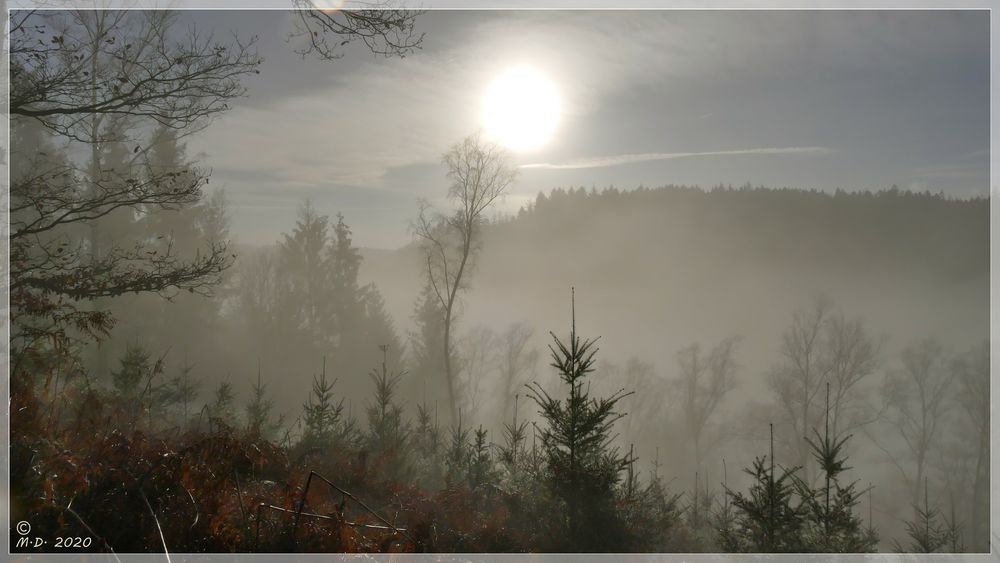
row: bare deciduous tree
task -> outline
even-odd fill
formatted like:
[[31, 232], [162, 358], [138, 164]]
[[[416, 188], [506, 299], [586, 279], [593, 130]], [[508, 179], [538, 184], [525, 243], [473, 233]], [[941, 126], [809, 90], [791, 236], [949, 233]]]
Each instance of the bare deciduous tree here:
[[443, 157], [451, 183], [447, 198], [457, 206], [451, 216], [432, 212], [424, 201], [421, 205], [419, 215], [413, 227], [417, 236], [421, 239], [425, 271], [429, 285], [443, 312], [445, 374], [450, 408], [453, 422], [458, 420], [457, 375], [453, 359], [452, 336], [460, 291], [468, 287], [468, 277], [474, 266], [476, 256], [481, 244], [480, 235], [484, 212], [500, 197], [515, 179], [516, 171], [509, 165], [506, 151], [496, 144], [482, 140], [479, 135], [473, 135], [454, 145]]
[[628, 389], [643, 390], [624, 400], [624, 406], [630, 415], [623, 420], [622, 443], [630, 445], [635, 444], [643, 445], [643, 437], [651, 420], [660, 421], [664, 410], [662, 406], [664, 396], [667, 392], [665, 382], [657, 373], [654, 366], [636, 356], [632, 356], [622, 363], [605, 360], [598, 362], [596, 372], [598, 376], [592, 384], [592, 390], [597, 393], [612, 393], [623, 386]]
[[878, 415], [861, 394], [863, 380], [878, 368], [878, 356], [881, 350], [882, 341], [876, 339], [867, 332], [860, 318], [848, 319], [842, 312], [837, 312], [828, 319], [825, 344], [829, 364], [830, 402], [830, 435], [839, 438], [844, 434], [875, 420]]
[[739, 338], [730, 337], [723, 340], [707, 353], [703, 355], [699, 344], [693, 344], [682, 349], [675, 355], [681, 372], [674, 382], [682, 407], [687, 434], [691, 439], [694, 450], [695, 472], [700, 471], [701, 462], [705, 452], [702, 443], [706, 426], [722, 400], [736, 385], [735, 375], [737, 366], [733, 357]]
[[988, 540], [989, 502], [989, 495], [988, 491], [990, 442], [989, 437], [990, 415], [990, 374], [988, 342], [982, 342], [955, 360], [953, 367], [959, 385], [955, 397], [956, 405], [964, 416], [965, 424], [960, 431], [971, 454], [972, 479], [969, 528], [969, 541], [975, 551], [987, 545]]
[[818, 409], [813, 409], [828, 374], [829, 367], [825, 360], [822, 343], [822, 330], [830, 312], [830, 303], [824, 298], [817, 298], [808, 310], [798, 310], [794, 313], [792, 324], [784, 333], [781, 348], [782, 360], [771, 372], [769, 382], [793, 434], [788, 439], [796, 453], [798, 465], [804, 468], [808, 480], [809, 454], [805, 438], [810, 427], [816, 426]]
[[537, 349], [528, 347], [534, 332], [530, 326], [522, 322], [511, 324], [500, 336], [499, 362], [502, 390], [500, 420], [504, 420], [508, 415], [518, 389], [533, 378], [538, 363], [539, 353]]
[[830, 382], [831, 396], [831, 432], [836, 439], [849, 431], [873, 421], [877, 416], [861, 395], [862, 385], [877, 366], [880, 343], [867, 332], [860, 318], [849, 319], [841, 312], [835, 311], [830, 301], [823, 297], [817, 297], [808, 309], [799, 309], [794, 313], [792, 324], [784, 333], [781, 349], [782, 358], [770, 373], [769, 382], [785, 420], [784, 439], [796, 455], [796, 465], [801, 466], [808, 482], [812, 475], [812, 458], [806, 436], [810, 435], [813, 428], [821, 427], [823, 391]]
[[461, 375], [458, 387], [461, 404], [470, 415], [472, 424], [478, 424], [482, 422], [481, 410], [484, 391], [486, 383], [492, 379], [492, 375], [498, 367], [497, 349], [498, 335], [488, 327], [480, 325], [467, 331], [460, 339], [458, 343], [458, 354], [457, 362], [460, 366], [458, 371]]
[[890, 371], [886, 376], [883, 393], [887, 419], [891, 425], [892, 431], [899, 439], [893, 441], [903, 445], [900, 451], [893, 451], [876, 443], [886, 453], [905, 481], [911, 494], [911, 503], [918, 505], [920, 490], [925, 478], [932, 450], [937, 446], [940, 432], [946, 418], [947, 402], [950, 387], [954, 379], [954, 372], [946, 362], [943, 348], [936, 340], [928, 338], [904, 349], [900, 355], [901, 368]]

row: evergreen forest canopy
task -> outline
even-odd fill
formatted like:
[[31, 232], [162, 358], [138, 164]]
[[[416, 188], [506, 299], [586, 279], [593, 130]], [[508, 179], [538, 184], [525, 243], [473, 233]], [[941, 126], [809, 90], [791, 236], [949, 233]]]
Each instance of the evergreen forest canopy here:
[[[348, 217], [303, 201], [297, 220], [273, 246], [250, 249], [231, 239], [225, 193], [208, 189], [208, 170], [186, 153], [185, 141], [243, 93], [239, 80], [260, 64], [250, 44], [168, 39], [170, 12], [12, 16], [11, 309], [11, 518], [30, 520], [35, 534], [89, 536], [91, 552], [431, 551], [753, 552], [986, 551], [989, 547], [988, 202], [899, 191], [829, 193], [757, 188], [555, 189], [511, 217], [489, 220], [515, 174], [502, 150], [473, 135], [445, 154], [452, 212], [414, 207], [414, 244], [391, 253], [356, 248]], [[335, 38], [360, 39], [376, 52], [401, 55], [413, 46], [412, 13], [336, 14], [302, 12], [307, 38], [305, 53], [335, 59]]]

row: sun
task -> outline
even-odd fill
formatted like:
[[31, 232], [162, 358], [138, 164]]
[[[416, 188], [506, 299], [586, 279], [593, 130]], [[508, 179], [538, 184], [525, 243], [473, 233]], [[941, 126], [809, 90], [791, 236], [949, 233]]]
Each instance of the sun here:
[[532, 151], [543, 145], [550, 139], [559, 119], [560, 111], [560, 101], [558, 92], [553, 81], [535, 68], [528, 66], [519, 66], [507, 70], [496, 77], [489, 86], [484, 97], [482, 118], [485, 133], [494, 140], [514, 151]]

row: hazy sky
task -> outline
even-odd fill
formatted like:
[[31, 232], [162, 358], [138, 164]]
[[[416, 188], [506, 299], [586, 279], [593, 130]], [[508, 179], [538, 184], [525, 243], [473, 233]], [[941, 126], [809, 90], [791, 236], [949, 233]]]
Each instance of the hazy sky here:
[[302, 60], [287, 39], [294, 17], [286, 11], [187, 13], [199, 27], [260, 37], [261, 74], [247, 81], [248, 97], [188, 144], [213, 171], [212, 185], [226, 187], [231, 205], [234, 238], [243, 243], [268, 243], [293, 227], [296, 206], [308, 196], [324, 214], [344, 213], [360, 246], [392, 248], [409, 242], [408, 224], [421, 197], [440, 202], [448, 187], [440, 157], [448, 146], [481, 127], [481, 101], [490, 80], [509, 67], [527, 63], [551, 78], [559, 92], [563, 113], [551, 140], [536, 151], [514, 154], [515, 164], [525, 165], [502, 208], [513, 211], [541, 190], [578, 185], [627, 188], [668, 184], [742, 184], [823, 189], [881, 189], [894, 185], [963, 197], [988, 194], [989, 102], [989, 12], [842, 12], [523, 11], [429, 12], [416, 25], [426, 36], [421, 51], [402, 59], [385, 59], [353, 47], [339, 61]]

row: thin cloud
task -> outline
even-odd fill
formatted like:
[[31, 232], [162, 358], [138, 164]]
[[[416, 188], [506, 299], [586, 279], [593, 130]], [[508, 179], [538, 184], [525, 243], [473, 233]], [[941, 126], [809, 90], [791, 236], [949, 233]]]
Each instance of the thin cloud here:
[[520, 168], [529, 169], [547, 169], [551, 170], [578, 169], [608, 167], [643, 162], [705, 156], [762, 155], [809, 154], [817, 154], [832, 153], [832, 149], [824, 147], [773, 147], [771, 148], [756, 148], [720, 151], [657, 153], [628, 154], [580, 159], [563, 163], [533, 163], [521, 165]]
[[914, 175], [921, 178], [946, 179], [961, 179], [984, 178], [989, 175], [989, 163], [984, 161], [982, 164], [947, 164], [917, 167], [913, 169]]

